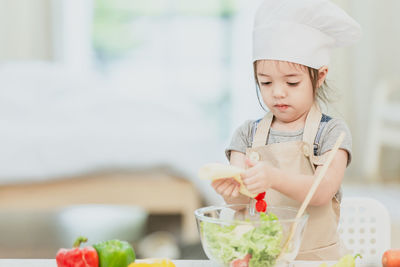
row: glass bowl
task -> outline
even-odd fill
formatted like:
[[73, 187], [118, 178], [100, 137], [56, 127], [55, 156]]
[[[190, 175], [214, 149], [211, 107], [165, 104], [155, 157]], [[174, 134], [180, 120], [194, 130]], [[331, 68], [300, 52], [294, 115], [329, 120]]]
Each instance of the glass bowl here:
[[232, 204], [234, 205], [213, 206], [201, 208], [195, 211], [195, 215], [202, 245], [206, 255], [215, 265], [224, 266], [243, 267], [247, 266], [251, 267], [288, 266], [296, 257], [299, 250], [304, 231], [308, 218], [308, 214], [305, 214], [297, 220], [297, 225], [296, 230], [285, 252], [278, 259], [278, 257], [288, 237], [291, 228], [296, 220], [297, 209], [290, 207], [277, 207], [269, 206], [266, 213], [252, 212], [250, 204]]

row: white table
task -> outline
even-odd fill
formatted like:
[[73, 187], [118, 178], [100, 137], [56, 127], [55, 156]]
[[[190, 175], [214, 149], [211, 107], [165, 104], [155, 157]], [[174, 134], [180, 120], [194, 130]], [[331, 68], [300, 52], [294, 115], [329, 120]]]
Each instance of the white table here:
[[[0, 259], [0, 267], [57, 267], [55, 259]], [[214, 267], [211, 262], [212, 261], [206, 260], [174, 260], [176, 267]], [[322, 263], [320, 262], [296, 261], [294, 263], [294, 267], [317, 267]], [[330, 266], [334, 264], [334, 262], [330, 262], [328, 265]]]

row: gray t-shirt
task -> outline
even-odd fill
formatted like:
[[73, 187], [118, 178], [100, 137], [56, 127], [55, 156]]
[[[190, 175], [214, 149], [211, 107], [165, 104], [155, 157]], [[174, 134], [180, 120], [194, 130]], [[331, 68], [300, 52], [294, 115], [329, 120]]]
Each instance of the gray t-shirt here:
[[[337, 139], [342, 131], [345, 131], [345, 136], [340, 148], [346, 150], [348, 153], [348, 160], [347, 165], [349, 165], [351, 161], [352, 139], [349, 128], [343, 120], [335, 118], [331, 118], [325, 115], [322, 118], [328, 118], [328, 122], [321, 120], [320, 127], [318, 134], [318, 146], [316, 151], [316, 155], [321, 155], [332, 149]], [[230, 145], [226, 148], [225, 152], [228, 159], [230, 159], [230, 154], [232, 150], [245, 153], [247, 148], [251, 147], [256, 128], [256, 121], [252, 120], [246, 120], [234, 133]], [[293, 141], [302, 140], [303, 133], [303, 129], [298, 131], [291, 132], [277, 131], [271, 128], [267, 140], [267, 144], [286, 142]]]

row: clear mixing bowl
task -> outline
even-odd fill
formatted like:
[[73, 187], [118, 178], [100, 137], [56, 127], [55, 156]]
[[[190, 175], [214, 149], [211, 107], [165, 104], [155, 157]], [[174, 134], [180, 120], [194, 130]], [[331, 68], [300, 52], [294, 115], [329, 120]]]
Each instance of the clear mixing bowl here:
[[296, 257], [299, 250], [305, 226], [308, 218], [307, 213], [298, 219], [296, 230], [285, 252], [278, 259], [278, 257], [288, 237], [290, 230], [293, 225], [297, 213], [297, 209], [290, 207], [273, 207], [268, 206], [267, 213], [252, 212], [250, 204], [232, 204], [234, 205], [213, 206], [196, 209], [195, 214], [198, 228], [200, 235], [202, 246], [208, 258], [213, 261], [216, 265], [223, 266], [247, 266], [251, 267], [288, 266]]

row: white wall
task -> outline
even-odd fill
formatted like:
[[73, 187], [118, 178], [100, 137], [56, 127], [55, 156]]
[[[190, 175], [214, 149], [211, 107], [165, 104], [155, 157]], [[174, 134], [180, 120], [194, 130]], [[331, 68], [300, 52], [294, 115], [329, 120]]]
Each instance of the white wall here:
[[[397, 51], [400, 46], [400, 17], [397, 13], [400, 9], [400, 1], [394, 0], [377, 1], [373, 0], [332, 0], [360, 23], [363, 30], [363, 36], [361, 41], [352, 47], [338, 49], [333, 53], [328, 80], [337, 97], [336, 102], [332, 103], [329, 113], [344, 118], [349, 125], [353, 136], [353, 161], [347, 173], [350, 177], [359, 177], [362, 173], [367, 137], [366, 130], [369, 122], [370, 108], [373, 103], [372, 94], [375, 88], [382, 79], [389, 79], [398, 76], [399, 70], [400, 55]], [[389, 169], [393, 170], [393, 166], [399, 166], [400, 152], [384, 150], [382, 161], [381, 172], [383, 176], [388, 175]]]
[[[398, 53], [398, 47], [400, 47], [400, 16], [397, 15], [400, 8], [400, 1], [394, 0], [374, 1], [376, 0], [351, 0], [348, 5], [350, 12], [359, 22], [363, 28], [363, 40], [354, 49], [348, 63], [352, 68], [350, 82], [353, 92], [352, 101], [348, 103], [352, 122], [354, 140], [355, 160], [355, 165], [358, 171], [363, 168], [363, 157], [366, 145], [366, 135], [365, 131], [369, 121], [369, 113], [371, 105], [373, 105], [372, 92], [381, 80], [397, 77], [400, 70], [399, 64], [400, 60], [400, 53]], [[385, 170], [387, 166], [399, 166], [400, 153], [398, 152], [390, 157], [383, 155], [383, 161], [386, 165], [381, 166], [382, 176], [387, 174]], [[354, 59], [353, 63], [350, 59]]]
[[51, 59], [52, 55], [51, 34], [51, 27], [50, 0], [0, 0], [0, 60], [21, 60], [42, 59], [46, 60]]

